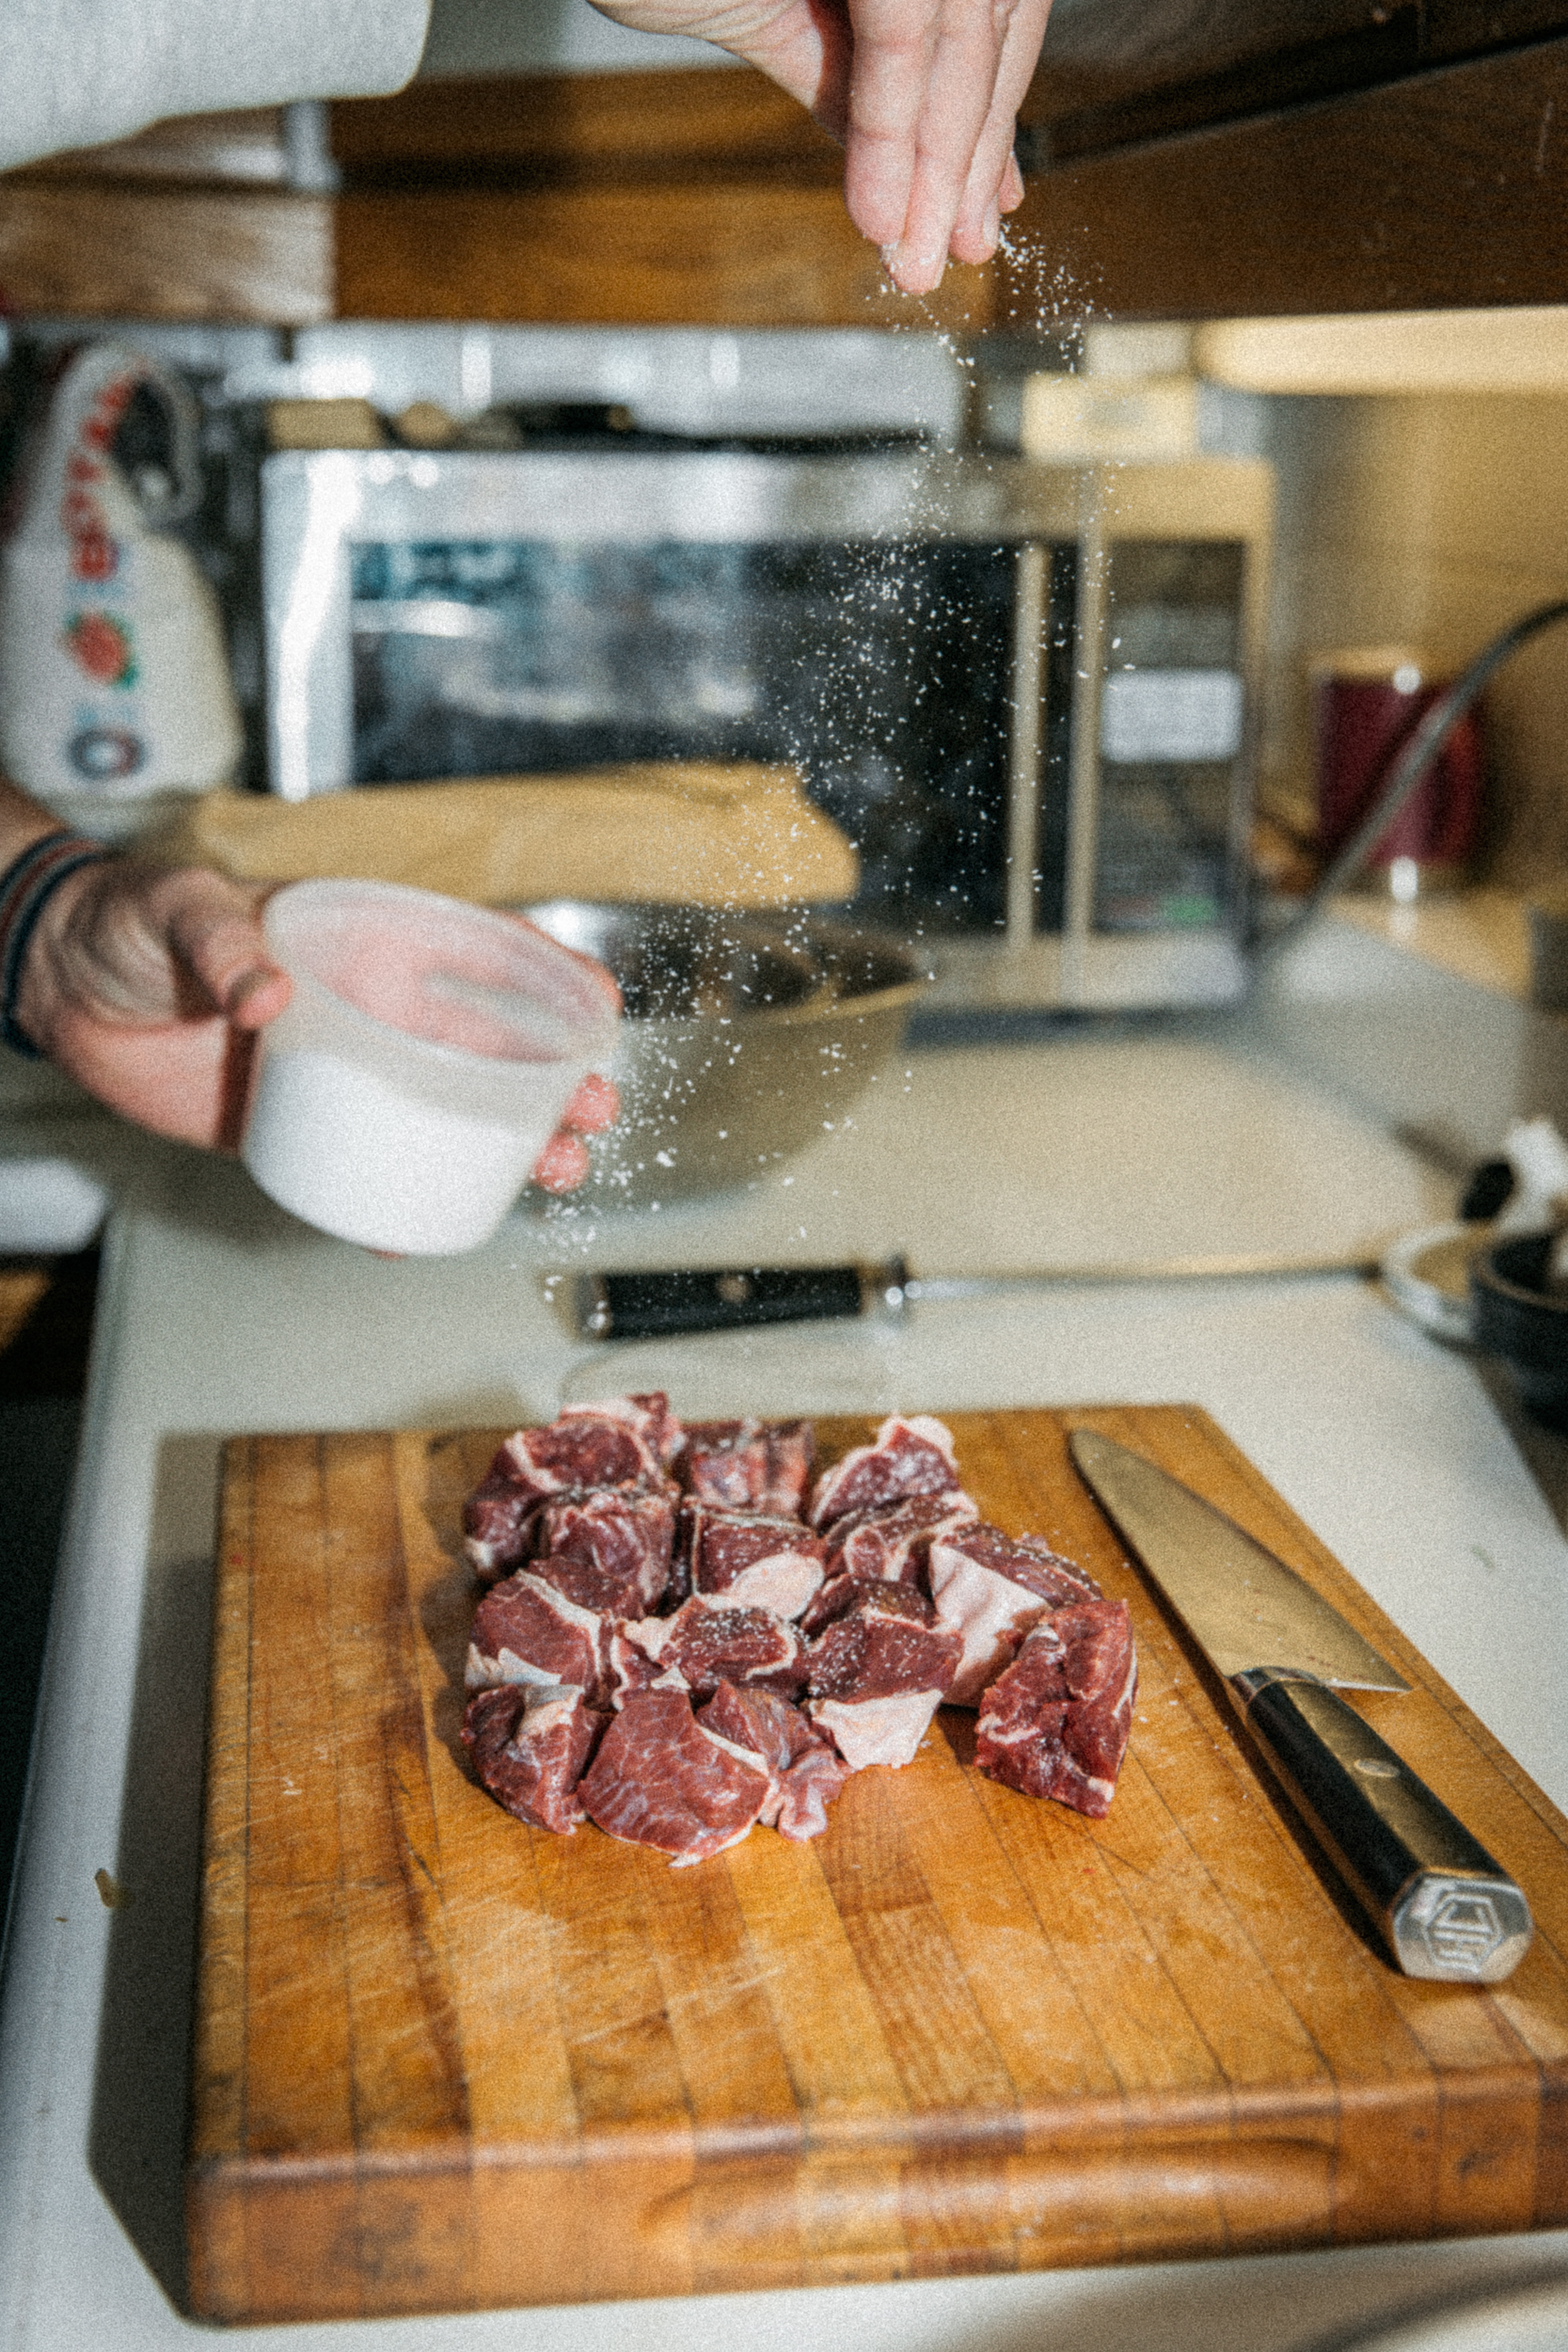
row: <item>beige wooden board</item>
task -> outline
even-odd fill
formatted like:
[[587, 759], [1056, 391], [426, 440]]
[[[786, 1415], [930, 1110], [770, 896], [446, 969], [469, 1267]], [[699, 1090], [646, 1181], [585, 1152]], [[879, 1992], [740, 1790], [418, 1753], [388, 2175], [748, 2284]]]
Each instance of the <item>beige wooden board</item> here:
[[[460, 1508], [500, 1433], [300, 1436], [236, 1439], [229, 1450], [218, 1580], [189, 2205], [194, 2308], [226, 2321], [382, 2314], [976, 2272], [1523, 2229], [1568, 2222], [1568, 1826], [1210, 1420], [1194, 1407], [951, 1415], [966, 1486], [1001, 1526], [1042, 1534], [1132, 1604], [1142, 1666], [1132, 1743], [1112, 1814], [1101, 1823], [994, 1786], [972, 1768], [974, 1717], [944, 1709], [911, 1767], [857, 1774], [810, 1846], [762, 1830], [715, 1861], [683, 1871], [586, 1826], [567, 1840], [519, 1826], [473, 1783], [458, 1739], [471, 1581], [461, 1558]], [[1069, 1426], [1121, 1437], [1213, 1500], [1330, 1597], [1416, 1687], [1355, 1702], [1528, 1888], [1539, 1933], [1517, 1975], [1496, 1990], [1412, 1982], [1390, 1970], [1245, 1747], [1217, 1688], [1154, 1600], [1067, 1460]], [[828, 1459], [868, 1432], [839, 1421], [817, 1425]]]

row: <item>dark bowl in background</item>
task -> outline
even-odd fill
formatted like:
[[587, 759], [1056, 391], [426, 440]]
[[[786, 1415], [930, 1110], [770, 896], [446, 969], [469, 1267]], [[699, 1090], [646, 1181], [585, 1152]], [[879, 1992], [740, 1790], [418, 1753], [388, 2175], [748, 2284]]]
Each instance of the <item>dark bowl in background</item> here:
[[1529, 1415], [1550, 1428], [1568, 1431], [1568, 1285], [1551, 1285], [1550, 1269], [1556, 1232], [1513, 1236], [1482, 1252], [1472, 1263], [1470, 1280], [1476, 1346], [1505, 1362]]

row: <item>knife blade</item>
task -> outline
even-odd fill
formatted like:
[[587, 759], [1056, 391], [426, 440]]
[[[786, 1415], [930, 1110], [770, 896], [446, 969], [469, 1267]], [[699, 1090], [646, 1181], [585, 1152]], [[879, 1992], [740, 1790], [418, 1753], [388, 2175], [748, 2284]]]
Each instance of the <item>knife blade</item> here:
[[1410, 1686], [1321, 1594], [1222, 1513], [1144, 1456], [1094, 1431], [1073, 1432], [1069, 1446], [1079, 1473], [1220, 1677], [1248, 1735], [1405, 1975], [1445, 1981], [1495, 1984], [1513, 1973], [1534, 1932], [1528, 1899], [1516, 1883], [1418, 1776], [1338, 1693], [1339, 1687], [1408, 1693]]
[[751, 1266], [592, 1273], [579, 1276], [575, 1293], [578, 1329], [587, 1338], [632, 1340], [812, 1320], [901, 1319], [911, 1305], [1001, 1295], [1046, 1287], [1375, 1274], [1379, 1263], [1376, 1250], [1357, 1254], [1265, 1253], [1070, 1264], [1007, 1272], [920, 1275], [900, 1255], [882, 1262], [789, 1267]]

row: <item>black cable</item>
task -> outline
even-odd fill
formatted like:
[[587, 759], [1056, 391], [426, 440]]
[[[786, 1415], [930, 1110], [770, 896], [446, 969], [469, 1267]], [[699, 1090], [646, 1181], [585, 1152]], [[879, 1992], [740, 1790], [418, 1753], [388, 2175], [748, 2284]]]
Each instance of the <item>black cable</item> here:
[[1459, 677], [1432, 704], [1394, 765], [1373, 805], [1326, 868], [1300, 907], [1280, 929], [1254, 942], [1251, 958], [1256, 976], [1319, 917], [1327, 904], [1354, 876], [1364, 860], [1401, 815], [1457, 725], [1500, 664], [1529, 639], [1568, 614], [1568, 601], [1556, 601], [1529, 612], [1492, 639]]

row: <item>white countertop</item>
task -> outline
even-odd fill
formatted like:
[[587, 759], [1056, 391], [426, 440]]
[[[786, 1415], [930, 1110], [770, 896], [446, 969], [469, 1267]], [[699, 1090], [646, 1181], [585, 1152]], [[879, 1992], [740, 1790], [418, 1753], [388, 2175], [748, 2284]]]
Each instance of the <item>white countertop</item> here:
[[[915, 1311], [901, 1329], [846, 1327], [593, 1350], [541, 1298], [541, 1276], [577, 1266], [831, 1258], [903, 1248], [925, 1270], [1234, 1251], [1342, 1251], [1447, 1213], [1453, 1190], [1386, 1134], [1217, 1027], [1160, 1025], [1017, 1047], [909, 1056], [833, 1132], [748, 1196], [657, 1211], [522, 1213], [486, 1250], [458, 1262], [386, 1263], [307, 1232], [263, 1203], [238, 1168], [149, 1145], [135, 1160], [109, 1243], [81, 1473], [65, 1547], [0, 2040], [0, 2342], [7, 2347], [171, 2346], [188, 2332], [157, 2280], [176, 2280], [216, 1440], [239, 1429], [479, 1422], [550, 1413], [562, 1396], [661, 1383], [686, 1412], [1193, 1399], [1210, 1409], [1558, 1803], [1568, 1805], [1568, 1543], [1472, 1364], [1407, 1326], [1371, 1287], [1346, 1278], [1135, 1287], [1076, 1285]], [[1301, 2348], [1480, 2282], [1568, 2273], [1563, 2236], [612, 2307], [249, 2332], [246, 2343], [304, 2352], [361, 2340], [398, 2352], [483, 2352], [524, 2341], [547, 2352], [583, 2352], [609, 2328], [626, 2352], [784, 2346], [808, 2330], [879, 2352], [1078, 2345], [1089, 2328], [1099, 2352], [1203, 2343]], [[93, 1886], [102, 1867], [131, 1896], [111, 1912]]]

